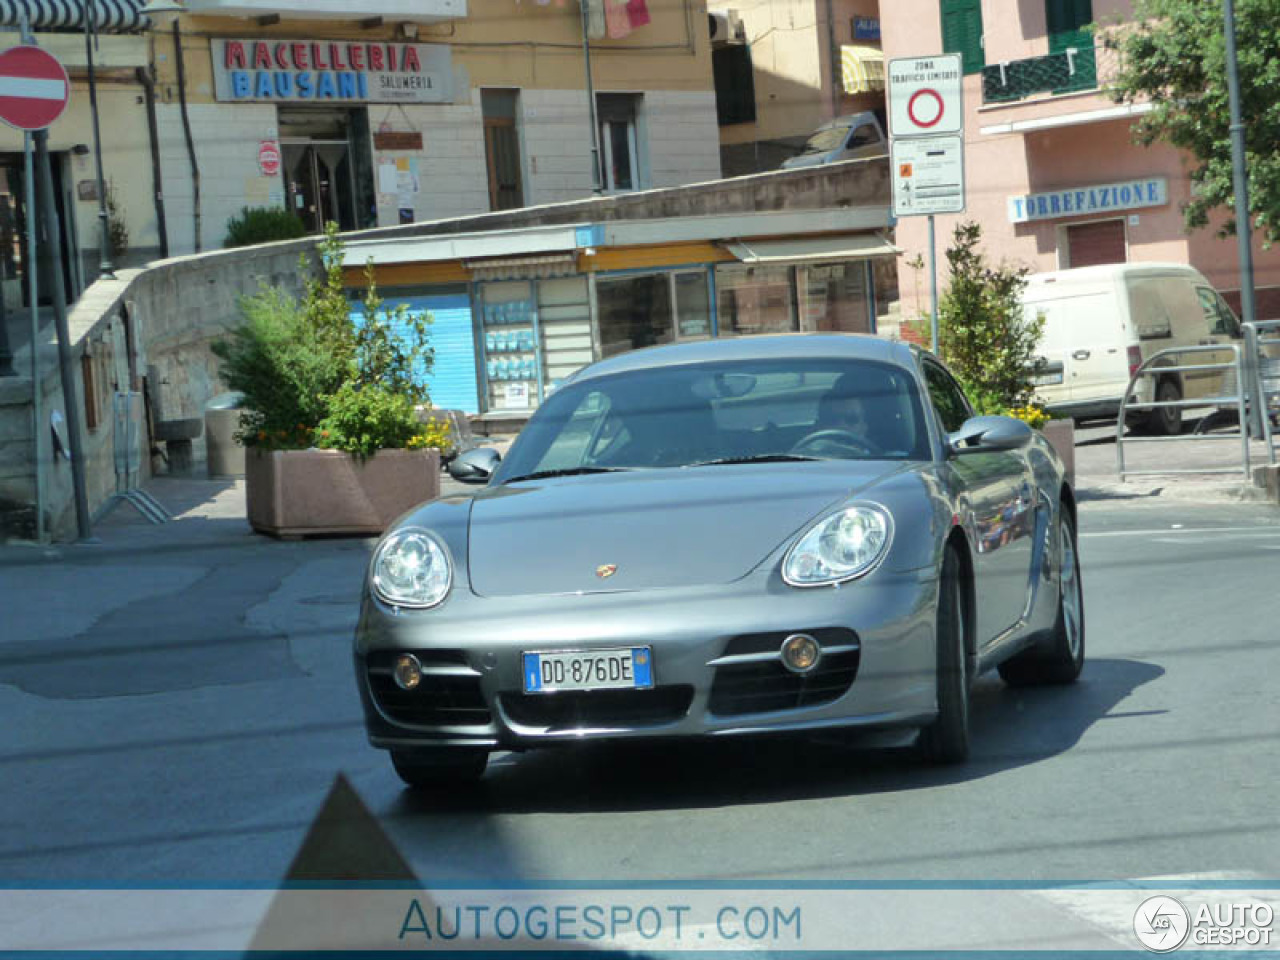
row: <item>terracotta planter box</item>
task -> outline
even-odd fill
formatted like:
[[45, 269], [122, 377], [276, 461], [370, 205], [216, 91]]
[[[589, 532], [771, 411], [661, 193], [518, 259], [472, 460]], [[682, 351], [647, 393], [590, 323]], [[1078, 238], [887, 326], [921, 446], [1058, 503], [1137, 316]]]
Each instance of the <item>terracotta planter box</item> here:
[[1074, 488], [1075, 482], [1075, 424], [1071, 418], [1048, 421], [1042, 429], [1043, 434], [1064, 462], [1068, 480]]
[[383, 450], [363, 462], [344, 452], [328, 450], [264, 451], [252, 448], [246, 451], [245, 475], [248, 521], [255, 531], [276, 536], [347, 535], [377, 535], [398, 516], [418, 504], [440, 496], [440, 459], [438, 450]]

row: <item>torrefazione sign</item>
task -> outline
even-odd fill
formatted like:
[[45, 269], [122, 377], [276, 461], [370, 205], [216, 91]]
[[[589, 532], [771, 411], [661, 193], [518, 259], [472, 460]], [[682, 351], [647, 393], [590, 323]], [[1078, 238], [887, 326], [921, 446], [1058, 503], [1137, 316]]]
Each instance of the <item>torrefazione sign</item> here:
[[453, 100], [452, 50], [446, 45], [340, 41], [213, 39], [212, 48], [216, 97], [219, 101], [248, 102], [447, 103]]
[[1009, 221], [1016, 223], [1119, 211], [1164, 205], [1168, 203], [1168, 187], [1166, 178], [1146, 178], [1110, 184], [1077, 187], [1049, 192], [1011, 197], [1007, 201]]

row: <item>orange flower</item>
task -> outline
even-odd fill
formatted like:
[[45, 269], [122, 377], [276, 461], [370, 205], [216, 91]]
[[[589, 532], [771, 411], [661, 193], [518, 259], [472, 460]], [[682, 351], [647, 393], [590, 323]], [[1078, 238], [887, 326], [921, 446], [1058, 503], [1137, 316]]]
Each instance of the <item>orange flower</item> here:
[[324, 438], [328, 438], [330, 434], [331, 433], [327, 430], [322, 430], [320, 435]]

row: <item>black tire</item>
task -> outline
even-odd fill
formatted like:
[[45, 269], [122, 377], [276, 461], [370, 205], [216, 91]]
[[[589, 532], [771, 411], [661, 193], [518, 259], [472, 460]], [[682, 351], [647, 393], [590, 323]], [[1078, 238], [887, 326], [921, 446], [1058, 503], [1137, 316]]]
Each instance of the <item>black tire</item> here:
[[413, 788], [428, 788], [449, 786], [474, 782], [482, 776], [487, 766], [489, 751], [470, 748], [448, 748], [439, 747], [405, 751], [391, 751], [391, 760], [397, 774], [406, 785]]
[[999, 665], [998, 671], [1003, 681], [1012, 686], [1059, 685], [1072, 683], [1079, 677], [1085, 660], [1085, 614], [1082, 581], [1079, 564], [1075, 528], [1070, 514], [1064, 506], [1060, 510], [1058, 541], [1059, 601], [1055, 625], [1049, 637]]
[[[1145, 431], [1153, 435], [1162, 436], [1175, 436], [1181, 434], [1183, 425], [1182, 418], [1182, 407], [1162, 407], [1151, 410], [1145, 425]], [[1174, 402], [1182, 399], [1182, 391], [1176, 380], [1165, 379], [1158, 382], [1154, 399], [1158, 402]]]
[[953, 764], [967, 760], [970, 743], [969, 706], [970, 681], [966, 643], [966, 623], [959, 557], [953, 548], [947, 547], [939, 585], [936, 621], [936, 677], [938, 714], [935, 720], [921, 731], [919, 743], [926, 758], [936, 764]]

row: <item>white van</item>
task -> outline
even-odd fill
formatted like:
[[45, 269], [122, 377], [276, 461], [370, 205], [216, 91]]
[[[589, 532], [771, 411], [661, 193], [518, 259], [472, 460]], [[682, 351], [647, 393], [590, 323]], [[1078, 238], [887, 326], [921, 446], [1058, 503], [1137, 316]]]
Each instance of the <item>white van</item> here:
[[[1115, 417], [1130, 376], [1146, 358], [1168, 347], [1241, 343], [1241, 326], [1230, 308], [1199, 271], [1182, 264], [1128, 263], [1081, 268], [1030, 275], [1022, 301], [1027, 312], [1045, 318], [1036, 393], [1051, 413], [1078, 419]], [[1135, 393], [1137, 399], [1166, 401], [1222, 395], [1226, 370], [1142, 378]], [[1142, 425], [1154, 431], [1171, 435], [1181, 430], [1182, 408], [1164, 407], [1144, 415]], [[1188, 355], [1170, 360], [1170, 366], [1231, 362], [1234, 352], [1227, 349], [1210, 353]]]

